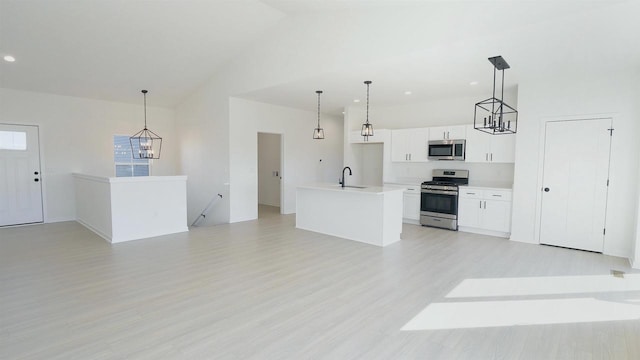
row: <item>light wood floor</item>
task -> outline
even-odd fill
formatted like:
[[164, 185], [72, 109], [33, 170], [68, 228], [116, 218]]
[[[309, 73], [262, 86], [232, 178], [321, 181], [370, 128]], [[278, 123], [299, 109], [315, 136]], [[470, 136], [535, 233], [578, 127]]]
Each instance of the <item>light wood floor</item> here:
[[351, 241], [295, 229], [295, 215], [275, 215], [241, 223], [195, 228], [187, 233], [111, 245], [75, 222], [0, 229], [0, 358], [5, 359], [585, 359], [640, 359], [640, 320], [612, 321], [406, 331], [399, 330], [430, 304], [451, 304], [485, 301], [593, 298], [640, 308], [640, 293], [634, 285], [623, 291], [602, 291], [574, 294], [564, 293], [461, 298], [446, 297], [465, 279], [611, 275], [611, 269], [632, 273], [625, 259], [578, 251], [510, 242], [504, 239], [409, 225], [403, 227], [403, 240], [384, 249]]

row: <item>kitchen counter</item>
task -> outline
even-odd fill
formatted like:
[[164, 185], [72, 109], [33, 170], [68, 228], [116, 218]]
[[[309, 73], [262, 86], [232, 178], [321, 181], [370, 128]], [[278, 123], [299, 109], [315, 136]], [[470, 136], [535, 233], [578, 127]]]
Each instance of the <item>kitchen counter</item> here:
[[490, 189], [503, 190], [511, 190], [512, 188], [512, 183], [508, 182], [481, 181], [470, 181], [468, 185], [460, 185], [460, 187], [473, 187]]
[[400, 240], [400, 234], [402, 230], [403, 194], [405, 187], [399, 186], [374, 186], [358, 188], [354, 187], [342, 187], [336, 184], [312, 184], [297, 187], [296, 196], [296, 228], [312, 231], [378, 246], [386, 246]]

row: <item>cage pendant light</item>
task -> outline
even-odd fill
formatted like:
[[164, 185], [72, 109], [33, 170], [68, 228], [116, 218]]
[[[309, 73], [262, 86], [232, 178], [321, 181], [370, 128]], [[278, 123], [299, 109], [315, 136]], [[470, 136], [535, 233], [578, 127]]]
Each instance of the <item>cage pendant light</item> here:
[[314, 130], [313, 135], [313, 139], [325, 139], [323, 127], [322, 129], [320, 126], [320, 95], [324, 92], [320, 90], [315, 91], [318, 95], [318, 119], [317, 126]]
[[152, 131], [147, 128], [146, 105], [146, 98], [147, 90], [142, 90], [144, 101], [144, 128], [132, 136], [130, 137], [130, 141], [133, 159], [159, 159], [160, 157], [162, 142], [162, 138]]
[[[511, 68], [501, 56], [497, 56], [487, 59], [494, 65], [493, 86], [493, 97], [482, 101], [475, 104], [474, 119], [474, 129], [494, 135], [515, 134], [517, 130], [518, 113], [516, 109], [510, 106], [503, 101], [504, 97], [504, 70]], [[496, 99], [496, 74], [498, 69], [502, 72], [501, 99]]]
[[361, 134], [364, 138], [364, 141], [368, 141], [369, 137], [374, 135], [374, 131], [373, 126], [369, 121], [369, 87], [372, 82], [373, 81], [364, 81], [364, 85], [365, 83], [367, 87], [367, 93], [366, 114], [366, 121], [362, 126], [361, 130]]

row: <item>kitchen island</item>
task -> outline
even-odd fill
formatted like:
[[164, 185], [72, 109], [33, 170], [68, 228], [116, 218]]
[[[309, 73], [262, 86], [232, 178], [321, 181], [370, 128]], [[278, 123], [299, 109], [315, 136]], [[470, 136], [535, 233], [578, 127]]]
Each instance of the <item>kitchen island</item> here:
[[312, 231], [379, 246], [386, 246], [400, 240], [400, 235], [402, 230], [403, 196], [404, 187], [396, 186], [345, 187], [335, 184], [313, 184], [298, 187], [296, 194], [296, 228]]

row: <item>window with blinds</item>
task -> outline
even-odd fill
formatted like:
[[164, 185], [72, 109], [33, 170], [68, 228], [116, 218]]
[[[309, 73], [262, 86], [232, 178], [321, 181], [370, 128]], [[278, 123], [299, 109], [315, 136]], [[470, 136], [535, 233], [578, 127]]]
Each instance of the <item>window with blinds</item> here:
[[115, 171], [116, 177], [148, 176], [150, 175], [150, 163], [149, 159], [133, 159], [131, 146], [128, 135], [114, 135], [114, 153]]

